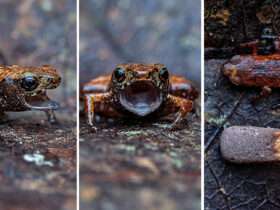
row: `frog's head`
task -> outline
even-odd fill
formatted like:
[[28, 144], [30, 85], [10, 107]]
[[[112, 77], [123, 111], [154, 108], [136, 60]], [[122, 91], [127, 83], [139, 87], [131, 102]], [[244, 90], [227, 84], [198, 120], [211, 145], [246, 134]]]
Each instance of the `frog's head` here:
[[49, 89], [55, 89], [60, 85], [61, 79], [56, 70], [52, 67], [48, 65], [45, 65], [41, 67], [20, 67], [15, 65], [8, 67], [10, 69], [9, 74], [7, 77], [6, 82], [9, 82], [17, 87], [17, 89], [21, 96], [19, 99], [23, 105], [27, 108], [32, 109], [43, 110], [56, 109], [60, 106], [58, 103], [50, 100], [45, 92]]
[[111, 89], [114, 95], [114, 100], [121, 104], [122, 107], [138, 116], [145, 116], [153, 112], [158, 108], [159, 108], [163, 101], [167, 98], [169, 85], [169, 74], [168, 70], [164, 65], [160, 64], [122, 64], [117, 66], [112, 75], [111, 84]]

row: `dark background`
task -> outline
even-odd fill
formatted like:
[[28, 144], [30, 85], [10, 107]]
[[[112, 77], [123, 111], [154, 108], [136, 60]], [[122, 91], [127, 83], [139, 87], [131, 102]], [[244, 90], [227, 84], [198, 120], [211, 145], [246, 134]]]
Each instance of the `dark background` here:
[[[261, 1], [257, 0], [241, 0], [217, 1], [207, 0], [205, 3], [205, 43], [206, 47], [216, 47], [216, 56], [210, 56], [215, 59], [206, 60], [205, 67], [205, 145], [210, 145], [205, 152], [205, 209], [212, 210], [234, 210], [232, 209], [241, 210], [275, 210], [280, 209], [280, 198], [279, 194], [280, 190], [280, 168], [279, 164], [246, 164], [240, 165], [227, 162], [221, 157], [220, 150], [220, 133], [216, 134], [218, 130], [222, 131], [224, 127], [236, 125], [280, 128], [279, 115], [279, 90], [275, 88], [270, 96], [261, 100], [254, 104], [252, 101], [255, 96], [259, 95], [260, 89], [237, 87], [230, 83], [228, 79], [221, 74], [221, 68], [228, 59], [217, 59], [224, 56], [225, 48], [237, 47], [240, 43], [254, 40], [259, 37], [262, 27], [269, 26], [273, 28], [275, 33], [279, 35], [280, 26], [279, 18], [280, 0], [274, 0]], [[208, 143], [212, 140], [212, 145]]]
[[47, 122], [44, 113], [35, 111], [16, 113], [9, 113], [9, 119], [4, 123], [0, 122], [0, 209], [7, 210], [76, 210], [76, 96], [76, 0], [0, 0], [0, 47], [1, 63], [23, 65], [39, 66], [43, 64], [50, 64], [57, 68], [62, 77], [62, 83], [60, 87], [50, 92], [51, 98], [61, 103], [62, 109], [56, 112], [59, 122], [58, 124], [52, 125]]

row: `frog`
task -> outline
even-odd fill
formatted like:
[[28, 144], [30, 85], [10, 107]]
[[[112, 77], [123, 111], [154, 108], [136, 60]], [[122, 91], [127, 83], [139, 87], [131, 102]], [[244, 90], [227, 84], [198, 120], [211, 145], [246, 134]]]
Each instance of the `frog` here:
[[167, 127], [172, 129], [177, 127], [177, 125], [194, 109], [194, 102], [199, 96], [198, 90], [196, 89], [191, 81], [181, 76], [171, 75], [166, 66], [162, 64], [152, 64], [126, 63], [126, 64], [118, 64], [111, 74], [102, 75], [84, 84], [82, 88], [82, 93], [84, 101], [85, 112], [87, 117], [87, 121], [90, 126], [94, 127], [96, 115], [102, 116], [106, 118], [117, 119], [131, 118], [142, 119], [150, 117], [154, 119], [172, 114], [172, 113], [176, 115], [175, 120], [169, 125]]
[[260, 95], [254, 99], [257, 99], [268, 96], [272, 91], [273, 88], [280, 88], [280, 52], [279, 37], [273, 35], [273, 31], [269, 28], [264, 28], [261, 35], [260, 39], [249, 43], [242, 44], [242, 47], [250, 47], [253, 49], [252, 54], [248, 55], [235, 55], [228, 61], [223, 65], [222, 70], [223, 74], [234, 84], [238, 86], [256, 87], [261, 89]]
[[39, 67], [27, 66], [12, 65], [8, 66], [0, 65], [0, 117], [2, 122], [4, 122], [6, 112], [17, 112], [37, 110], [40, 111], [44, 111], [46, 114], [49, 122], [54, 123], [56, 122], [56, 118], [53, 111], [60, 107], [59, 103], [51, 100], [49, 98], [47, 95], [47, 90], [57, 88], [61, 82], [61, 78], [56, 69], [49, 65], [43, 65]]

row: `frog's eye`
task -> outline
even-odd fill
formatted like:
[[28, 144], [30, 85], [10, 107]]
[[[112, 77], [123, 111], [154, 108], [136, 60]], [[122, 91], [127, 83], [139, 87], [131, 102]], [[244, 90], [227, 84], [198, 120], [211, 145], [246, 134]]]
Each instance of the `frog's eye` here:
[[159, 74], [159, 78], [162, 80], [168, 80], [169, 76], [169, 73], [167, 68], [165, 67], [164, 67], [160, 69]]
[[124, 80], [126, 75], [125, 74], [125, 69], [121, 68], [122, 67], [117, 67], [114, 71], [114, 78], [119, 82], [125, 81]]
[[27, 91], [31, 91], [37, 88], [39, 84], [37, 78], [36, 78], [33, 76], [28, 76], [24, 77], [21, 81], [21, 87]]

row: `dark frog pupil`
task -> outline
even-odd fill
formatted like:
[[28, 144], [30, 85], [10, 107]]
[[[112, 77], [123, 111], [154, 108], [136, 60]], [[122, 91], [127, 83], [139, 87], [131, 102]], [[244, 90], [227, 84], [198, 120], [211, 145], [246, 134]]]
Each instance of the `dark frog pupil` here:
[[38, 84], [38, 82], [36, 78], [32, 76], [27, 76], [23, 78], [21, 82], [21, 87], [26, 90], [29, 91], [31, 91], [37, 88]]
[[169, 73], [166, 67], [164, 67], [160, 70], [159, 75], [160, 79], [165, 80], [167, 80], [169, 77]]
[[114, 72], [114, 76], [117, 81], [120, 82], [124, 81], [125, 77], [125, 70], [122, 68], [116, 68]]

